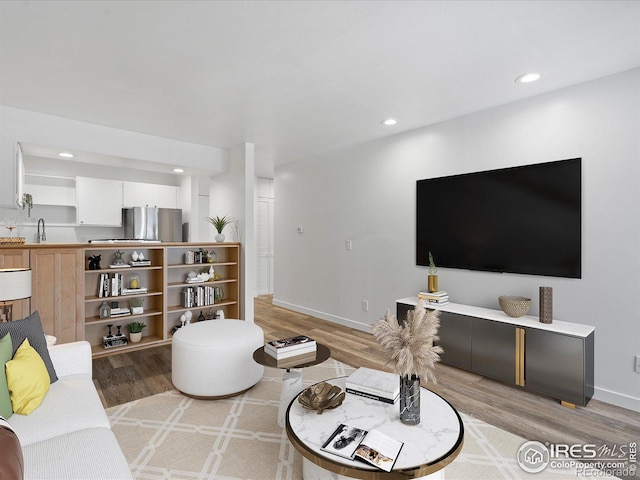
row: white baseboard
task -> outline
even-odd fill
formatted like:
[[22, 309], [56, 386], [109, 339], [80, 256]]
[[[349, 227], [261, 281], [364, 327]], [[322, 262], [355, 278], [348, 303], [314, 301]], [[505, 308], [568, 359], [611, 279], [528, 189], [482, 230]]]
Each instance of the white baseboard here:
[[594, 399], [614, 405], [638, 412], [640, 412], [640, 398], [632, 397], [627, 395], [601, 388], [595, 387], [594, 390]]
[[304, 314], [319, 318], [325, 320], [362, 331], [368, 332], [370, 328], [370, 325], [359, 322], [353, 320], [304, 307], [279, 300], [275, 298], [271, 301], [274, 305]]

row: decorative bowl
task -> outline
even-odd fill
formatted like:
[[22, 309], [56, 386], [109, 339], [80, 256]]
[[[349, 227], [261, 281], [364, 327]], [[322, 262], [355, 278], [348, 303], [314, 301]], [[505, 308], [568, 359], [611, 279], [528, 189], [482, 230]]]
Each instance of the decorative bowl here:
[[504, 313], [511, 317], [517, 318], [526, 315], [529, 311], [531, 304], [531, 299], [526, 297], [518, 296], [499, 296], [499, 303], [500, 307]]
[[341, 405], [345, 397], [345, 393], [338, 387], [325, 382], [321, 382], [304, 390], [298, 398], [298, 400], [302, 407], [311, 410], [316, 410], [318, 414], [322, 414], [323, 411], [329, 409], [333, 409]]

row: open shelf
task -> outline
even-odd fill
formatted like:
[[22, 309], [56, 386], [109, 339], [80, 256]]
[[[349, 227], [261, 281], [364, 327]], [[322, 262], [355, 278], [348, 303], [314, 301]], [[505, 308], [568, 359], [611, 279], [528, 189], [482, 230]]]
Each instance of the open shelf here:
[[[94, 245], [84, 248], [85, 265], [82, 273], [84, 277], [84, 307], [83, 326], [85, 339], [91, 343], [94, 357], [116, 354], [127, 350], [144, 348], [172, 341], [172, 327], [180, 324], [180, 315], [187, 311], [192, 311], [196, 317], [202, 309], [209, 317], [212, 312], [223, 311], [225, 318], [239, 318], [240, 278], [240, 243], [213, 243], [157, 245], [141, 244]], [[128, 338], [126, 325], [133, 321], [139, 321], [146, 324], [141, 342], [104, 349], [102, 337], [108, 333], [107, 325], [113, 325], [112, 329], [115, 334], [118, 325]], [[115, 273], [121, 274], [124, 287], [129, 286], [133, 276], [138, 277], [139, 285], [148, 289], [146, 293], [136, 293], [113, 296], [98, 296], [101, 275], [107, 273], [111, 279]], [[222, 288], [224, 300], [208, 305], [183, 307], [181, 297], [183, 289], [201, 286]], [[143, 314], [100, 318], [99, 309], [103, 302], [119, 302], [121, 306], [128, 306], [128, 300], [134, 298], [145, 298]], [[151, 266], [135, 266], [116, 268], [108, 268], [118, 250], [122, 253], [122, 259], [128, 264], [134, 251], [143, 253], [145, 258], [151, 261]], [[184, 264], [185, 252], [203, 249], [216, 255], [216, 262]], [[218, 280], [199, 283], [185, 283], [186, 275], [191, 270], [198, 272], [208, 271], [211, 267], [222, 277]], [[101, 270], [88, 269], [89, 257], [101, 255]]]

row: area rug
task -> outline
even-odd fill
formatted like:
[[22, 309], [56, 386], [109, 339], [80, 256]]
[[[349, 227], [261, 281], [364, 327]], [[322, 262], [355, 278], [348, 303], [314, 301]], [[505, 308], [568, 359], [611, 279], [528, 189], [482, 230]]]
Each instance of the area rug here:
[[[193, 399], [173, 390], [107, 409], [114, 432], [125, 454], [135, 479], [178, 480], [184, 479], [219, 480], [302, 480], [302, 458], [290, 444], [284, 431], [276, 423], [283, 370], [265, 368], [264, 378], [254, 387], [242, 395], [228, 399], [210, 401]], [[488, 479], [523, 479], [535, 476], [524, 472], [516, 462], [517, 451], [526, 440], [461, 413], [465, 429], [464, 447], [457, 459], [443, 470], [445, 480]], [[355, 369], [331, 359], [323, 364], [302, 370], [305, 386], [325, 379], [347, 375]], [[535, 475], [536, 480], [551, 480], [561, 478], [580, 478], [573, 469], [559, 470], [549, 468]]]

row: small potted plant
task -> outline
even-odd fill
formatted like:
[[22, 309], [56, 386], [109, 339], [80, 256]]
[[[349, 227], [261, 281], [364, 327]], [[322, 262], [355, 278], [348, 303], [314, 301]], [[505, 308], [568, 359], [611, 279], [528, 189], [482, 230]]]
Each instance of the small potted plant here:
[[218, 242], [223, 242], [225, 238], [224, 234], [222, 233], [224, 228], [228, 225], [233, 222], [233, 218], [226, 215], [222, 217], [217, 216], [215, 217], [207, 217], [208, 222], [212, 224], [218, 233], [214, 239]]
[[145, 323], [139, 322], [132, 322], [127, 325], [130, 335], [130, 342], [135, 343], [140, 342], [142, 335], [142, 330], [147, 327]]
[[144, 301], [144, 298], [139, 297], [137, 298], [133, 298], [129, 301], [131, 309], [131, 313], [134, 315], [142, 314], [144, 311], [143, 305]]
[[429, 260], [428, 275], [428, 292], [434, 292], [438, 291], [438, 282], [437, 269], [431, 251], [428, 255]]

